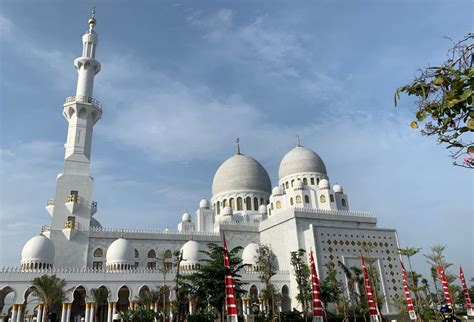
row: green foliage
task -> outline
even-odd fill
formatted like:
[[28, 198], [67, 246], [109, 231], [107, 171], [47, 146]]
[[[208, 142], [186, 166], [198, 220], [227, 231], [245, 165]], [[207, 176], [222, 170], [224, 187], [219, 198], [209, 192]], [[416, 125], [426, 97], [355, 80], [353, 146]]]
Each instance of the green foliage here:
[[216, 319], [217, 315], [217, 311], [214, 309], [210, 308], [205, 310], [201, 308], [200, 308], [193, 314], [188, 315], [187, 320], [189, 322], [204, 322], [213, 321]]
[[305, 255], [306, 251], [304, 249], [300, 249], [297, 251], [291, 252], [290, 255], [291, 255], [290, 262], [293, 268], [293, 273], [295, 277], [297, 285], [298, 291], [296, 298], [302, 307], [303, 314], [306, 315], [312, 299], [310, 279], [310, 269], [305, 260]]
[[163, 315], [159, 312], [155, 312], [147, 307], [142, 305], [141, 305], [135, 309], [127, 309], [129, 310], [123, 312], [119, 312], [120, 318], [125, 321], [134, 322], [152, 322], [155, 318], [159, 320], [162, 316]]
[[48, 312], [60, 306], [65, 298], [65, 291], [66, 281], [57, 277], [56, 275], [46, 275], [46, 274], [39, 277], [33, 279], [32, 283], [35, 288], [38, 295], [44, 305], [44, 311], [43, 316], [48, 316]]
[[[469, 149], [473, 144], [471, 134], [474, 130], [474, 112], [473, 108], [474, 76], [473, 60], [474, 54], [474, 34], [470, 33], [462, 40], [455, 44], [448, 54], [450, 58], [440, 66], [430, 67], [422, 70], [413, 82], [397, 89], [395, 96], [395, 106], [400, 98], [400, 92], [417, 98], [415, 116], [417, 120], [412, 122], [412, 128], [418, 128], [418, 122], [425, 125], [421, 133], [427, 136], [436, 136], [440, 144], [444, 144], [452, 152], [451, 157], [455, 160], [454, 164], [474, 169], [474, 151]], [[461, 156], [465, 156], [464, 163], [460, 164], [458, 160]]]
[[328, 304], [332, 303], [336, 304], [340, 301], [343, 296], [343, 284], [337, 280], [337, 273], [335, 269], [335, 265], [331, 260], [326, 264], [327, 272], [326, 276], [321, 282], [321, 292], [322, 300], [325, 306], [328, 307]]
[[277, 271], [276, 264], [276, 259], [274, 254], [271, 249], [268, 245], [260, 245], [256, 262], [257, 270], [259, 273], [259, 279], [264, 285], [262, 292], [262, 296], [264, 300], [267, 304], [269, 308], [269, 314], [268, 318], [272, 320], [276, 317], [277, 310], [276, 309], [276, 300], [277, 292], [274, 286], [271, 281], [271, 278], [275, 275]]
[[[207, 255], [207, 259], [203, 260], [199, 268], [193, 273], [183, 277], [187, 285], [183, 286], [192, 297], [197, 301], [198, 307], [204, 308], [210, 306], [219, 312], [224, 308], [225, 300], [225, 276], [227, 272], [224, 266], [224, 247], [212, 243], [208, 243], [208, 247], [209, 251], [200, 251]], [[229, 251], [229, 258], [231, 274], [234, 278], [236, 298], [245, 291], [240, 288], [244, 283], [241, 281], [239, 271], [247, 265], [243, 264], [241, 258], [237, 255], [243, 247], [235, 247]]]

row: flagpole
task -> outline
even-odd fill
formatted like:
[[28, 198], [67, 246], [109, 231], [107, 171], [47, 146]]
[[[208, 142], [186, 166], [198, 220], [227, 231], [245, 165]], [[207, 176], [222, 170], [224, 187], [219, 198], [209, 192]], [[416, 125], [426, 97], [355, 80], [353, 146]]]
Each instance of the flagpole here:
[[460, 268], [460, 279], [462, 284], [465, 303], [467, 314], [469, 316], [474, 316], [474, 311], [472, 307], [471, 301], [469, 293], [467, 286], [462, 268], [461, 266]]
[[224, 258], [224, 264], [226, 272], [225, 275], [225, 287], [227, 316], [226, 317], [227, 322], [238, 322], [238, 316], [236, 303], [235, 298], [235, 284], [231, 274], [230, 265], [230, 261], [229, 254], [224, 233], [223, 236]]
[[315, 265], [312, 249], [310, 249], [310, 257], [309, 259], [310, 263], [311, 275], [312, 289], [313, 311], [313, 322], [323, 322], [326, 315], [323, 304], [322, 299], [320, 285], [320, 281], [318, 277]]
[[375, 298], [373, 294], [372, 288], [367, 271], [363, 256], [361, 255], [362, 270], [363, 274], [366, 293], [366, 295], [368, 303], [368, 308], [371, 322], [380, 322], [380, 313], [376, 304]]
[[404, 290], [407, 302], [407, 307], [410, 319], [412, 320], [416, 320], [417, 318], [414, 308], [407, 280], [407, 274], [403, 263], [400, 259], [400, 262], [402, 270], [402, 275], [404, 287]]

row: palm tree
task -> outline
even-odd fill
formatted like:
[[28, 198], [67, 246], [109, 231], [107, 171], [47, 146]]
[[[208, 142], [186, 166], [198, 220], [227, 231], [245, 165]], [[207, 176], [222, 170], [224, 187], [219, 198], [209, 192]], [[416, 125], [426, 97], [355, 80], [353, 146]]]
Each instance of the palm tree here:
[[415, 294], [416, 304], [416, 306], [418, 306], [420, 301], [420, 297], [418, 291], [416, 290], [415, 283], [416, 278], [413, 270], [412, 267], [411, 261], [411, 257], [417, 254], [421, 249], [421, 248], [410, 247], [406, 247], [404, 248], [398, 248], [398, 253], [403, 256], [407, 257], [410, 270], [411, 280], [412, 284], [411, 287]]
[[95, 288], [91, 289], [91, 294], [94, 301], [94, 305], [96, 310], [95, 315], [99, 317], [98, 321], [100, 322], [102, 317], [104, 316], [104, 306], [105, 304], [106, 306], [110, 291], [104, 287], [99, 287], [101, 288]]
[[34, 278], [32, 282], [33, 286], [34, 286], [39, 297], [42, 301], [44, 306], [43, 309], [43, 315], [42, 320], [46, 321], [50, 311], [61, 304], [65, 298], [65, 293], [64, 288], [66, 285], [66, 281], [57, 277], [56, 275], [46, 275], [46, 274], [39, 277]]

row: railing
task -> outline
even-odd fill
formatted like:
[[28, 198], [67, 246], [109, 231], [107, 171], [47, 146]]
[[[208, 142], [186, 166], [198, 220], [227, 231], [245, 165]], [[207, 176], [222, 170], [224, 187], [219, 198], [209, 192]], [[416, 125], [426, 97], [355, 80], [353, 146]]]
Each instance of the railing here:
[[97, 210], [98, 203], [96, 201], [92, 201], [91, 204], [91, 209], [96, 210]]
[[55, 205], [54, 204], [54, 199], [51, 198], [47, 200], [47, 206]]
[[79, 223], [74, 221], [75, 220], [67, 220], [64, 225], [64, 229], [74, 229], [78, 230], [79, 228]]
[[80, 102], [89, 103], [95, 106], [98, 110], [102, 111], [102, 107], [101, 103], [97, 100], [91, 97], [85, 96], [71, 96], [66, 98], [64, 103], [76, 102]]
[[91, 227], [90, 230], [92, 232], [104, 232], [119, 233], [123, 233], [154, 234], [178, 235], [206, 236], [220, 236], [220, 234], [215, 232], [189, 231], [179, 231], [167, 229], [158, 230], [137, 228], [139, 229], [124, 229], [118, 228], [96, 227]]
[[41, 228], [41, 233], [48, 232], [51, 230], [51, 225], [43, 225]]
[[67, 196], [66, 202], [68, 202], [79, 203], [80, 201], [80, 197], [76, 194], [71, 194]]

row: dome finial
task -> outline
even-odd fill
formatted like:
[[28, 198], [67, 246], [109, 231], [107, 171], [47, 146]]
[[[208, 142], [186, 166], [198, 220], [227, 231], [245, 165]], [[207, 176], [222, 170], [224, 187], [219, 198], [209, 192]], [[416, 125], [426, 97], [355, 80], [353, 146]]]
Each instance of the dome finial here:
[[300, 140], [300, 136], [298, 132], [296, 135], [297, 142], [296, 146], [302, 146]]
[[95, 14], [96, 14], [95, 7], [96, 6], [93, 6], [91, 14], [91, 18], [88, 21], [89, 27], [89, 31], [90, 33], [93, 29], [96, 23]]
[[119, 238], [123, 239], [124, 237], [124, 229], [122, 229], [120, 230], [120, 234]]
[[240, 149], [240, 140], [238, 136], [236, 139], [236, 154], [239, 155], [241, 154]]

